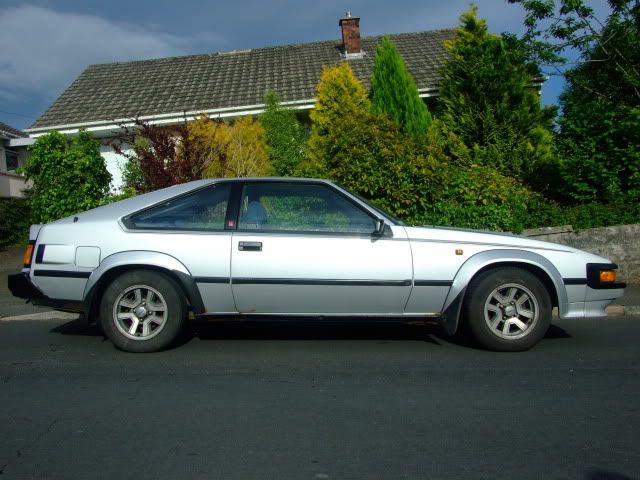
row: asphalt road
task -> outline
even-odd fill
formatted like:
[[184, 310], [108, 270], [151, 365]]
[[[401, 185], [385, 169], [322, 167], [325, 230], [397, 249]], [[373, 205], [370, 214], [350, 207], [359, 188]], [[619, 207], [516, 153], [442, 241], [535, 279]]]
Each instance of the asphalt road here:
[[502, 479], [640, 479], [640, 318], [618, 317], [561, 322], [538, 347], [527, 353], [497, 354], [443, 341], [423, 326], [244, 324], [210, 324], [197, 327], [196, 338], [186, 338], [180, 347], [163, 353], [140, 355], [118, 352], [94, 330], [77, 321], [0, 321], [0, 476], [4, 479], [91, 479], [414, 479], [471, 478]]

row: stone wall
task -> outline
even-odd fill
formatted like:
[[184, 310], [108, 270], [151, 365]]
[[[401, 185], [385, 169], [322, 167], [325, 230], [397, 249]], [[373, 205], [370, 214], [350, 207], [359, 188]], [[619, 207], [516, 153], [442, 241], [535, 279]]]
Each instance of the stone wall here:
[[626, 225], [596, 228], [579, 231], [575, 231], [572, 226], [550, 227], [528, 230], [521, 233], [525, 236], [537, 239], [566, 245], [590, 252], [610, 259], [618, 265], [618, 276], [621, 281], [625, 281], [629, 283], [640, 284], [640, 224]]

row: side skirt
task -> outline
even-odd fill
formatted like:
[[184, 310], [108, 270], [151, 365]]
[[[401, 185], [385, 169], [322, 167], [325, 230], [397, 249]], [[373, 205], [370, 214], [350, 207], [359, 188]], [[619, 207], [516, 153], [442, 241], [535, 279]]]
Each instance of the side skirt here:
[[358, 315], [350, 314], [332, 314], [328, 315], [312, 314], [281, 314], [231, 313], [207, 313], [203, 314], [195, 315], [195, 319], [213, 321], [218, 320], [223, 321], [234, 320], [243, 321], [247, 320], [254, 321], [285, 322], [293, 322], [324, 321], [353, 321], [367, 323], [407, 323], [422, 322], [436, 324], [440, 324], [443, 317], [439, 314], [362, 314]]

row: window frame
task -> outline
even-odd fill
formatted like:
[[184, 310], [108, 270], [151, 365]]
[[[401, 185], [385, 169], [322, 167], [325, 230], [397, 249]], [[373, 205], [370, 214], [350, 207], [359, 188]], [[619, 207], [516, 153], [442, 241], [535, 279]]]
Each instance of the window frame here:
[[[232, 208], [235, 215], [233, 219], [235, 226], [234, 231], [243, 234], [303, 235], [307, 236], [311, 235], [318, 236], [370, 238], [374, 235], [375, 223], [379, 218], [366, 209], [357, 201], [344, 193], [333, 185], [329, 183], [314, 181], [297, 181], [275, 180], [262, 181], [256, 180], [239, 181], [235, 195], [231, 194], [235, 201]], [[353, 206], [372, 220], [372, 229], [371, 233], [361, 232], [319, 231], [315, 230], [290, 230], [265, 228], [253, 229], [239, 228], [241, 204], [245, 187], [249, 185], [267, 185], [269, 184], [273, 185], [312, 186], [323, 188], [333, 193]]]
[[[231, 205], [234, 199], [234, 186], [232, 182], [215, 182], [187, 192], [163, 200], [147, 207], [138, 210], [121, 217], [120, 222], [127, 231], [138, 232], [168, 232], [191, 233], [210, 233], [215, 234], [228, 232], [233, 229], [228, 227], [228, 222], [229, 214], [232, 209]], [[135, 225], [132, 221], [132, 217], [156, 208], [170, 201], [176, 201], [192, 195], [195, 195], [208, 189], [212, 189], [229, 186], [229, 190], [227, 196], [227, 203], [222, 227], [214, 229], [210, 228], [189, 228], [172, 226], [168, 227], [161, 226], [157, 227], [143, 227]]]
[[[7, 173], [15, 174], [20, 167], [20, 157], [17, 151], [10, 149], [6, 148], [4, 149], [5, 159], [5, 165]], [[10, 168], [9, 163], [9, 157], [15, 158], [15, 168]]]

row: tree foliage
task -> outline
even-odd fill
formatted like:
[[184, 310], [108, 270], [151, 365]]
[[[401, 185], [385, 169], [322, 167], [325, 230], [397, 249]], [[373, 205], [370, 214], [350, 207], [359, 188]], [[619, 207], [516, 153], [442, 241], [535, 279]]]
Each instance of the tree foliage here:
[[126, 187], [138, 193], [142, 193], [206, 177], [241, 177], [270, 175], [271, 167], [267, 154], [264, 130], [260, 124], [251, 117], [243, 117], [236, 120], [233, 124], [209, 118], [205, 115], [197, 118], [194, 122], [168, 126], [160, 126], [137, 120], [134, 128], [123, 127], [123, 131], [112, 144], [115, 151], [126, 157], [128, 161], [123, 171]]
[[275, 176], [292, 176], [295, 170], [305, 157], [306, 144], [304, 127], [299, 122], [293, 109], [283, 107], [276, 92], [270, 90], [265, 97], [265, 111], [259, 118], [260, 122], [264, 128], [268, 154]]
[[212, 178], [231, 177], [265, 176], [271, 174], [271, 165], [268, 158], [264, 129], [259, 122], [249, 116], [236, 119], [233, 124], [212, 120], [202, 115], [194, 122], [189, 125], [190, 138], [192, 142], [206, 159], [206, 167], [203, 173], [204, 177]]
[[[618, 72], [620, 84], [633, 86], [631, 93], [636, 98], [640, 97], [640, 72], [637, 47], [629, 50], [619, 47], [626, 41], [621, 38], [630, 35], [637, 38], [640, 12], [640, 3], [636, 0], [608, 0], [610, 15], [606, 21], [597, 17], [593, 9], [583, 0], [507, 0], [511, 3], [520, 4], [526, 11], [524, 22], [527, 31], [522, 38], [529, 59], [550, 68], [549, 73], [562, 73], [568, 62], [567, 56], [573, 51], [579, 54], [583, 61], [609, 64], [609, 68]], [[598, 90], [592, 89], [592, 94], [606, 96], [610, 85], [602, 85]], [[598, 59], [592, 58], [594, 50], [598, 50]]]
[[551, 128], [554, 111], [549, 109], [541, 109], [539, 96], [532, 83], [537, 73], [535, 66], [527, 62], [524, 53], [516, 41], [489, 33], [485, 20], [477, 18], [475, 6], [461, 15], [460, 26], [457, 37], [446, 45], [452, 57], [446, 63], [442, 71], [438, 116], [448, 130], [455, 134], [472, 152], [472, 162], [494, 168], [503, 175], [530, 180], [539, 180], [540, 176], [531, 174], [550, 167], [554, 162]]
[[122, 131], [111, 144], [113, 149], [128, 160], [123, 172], [126, 186], [138, 193], [142, 193], [201, 178], [206, 165], [206, 158], [192, 141], [186, 120], [181, 124], [166, 126], [155, 125], [136, 119], [133, 127], [122, 126]]
[[33, 185], [29, 193], [33, 222], [45, 223], [89, 209], [99, 206], [109, 192], [111, 176], [100, 153], [100, 146], [90, 133], [83, 130], [75, 137], [66, 136], [54, 131], [40, 137], [36, 141], [30, 148], [31, 155], [20, 172], [28, 179], [32, 180]]
[[297, 173], [303, 176], [326, 177], [335, 179], [354, 191], [368, 198], [397, 215], [404, 217], [411, 216], [422, 202], [417, 182], [412, 182], [412, 173], [420, 168], [418, 159], [412, 159], [408, 152], [409, 144], [397, 125], [386, 115], [373, 112], [364, 86], [354, 75], [347, 62], [324, 70], [317, 88], [317, 99], [315, 108], [311, 111], [312, 131], [309, 141], [309, 159], [300, 166]]
[[567, 86], [560, 99], [563, 113], [560, 120], [559, 148], [564, 159], [563, 165], [564, 193], [575, 201], [615, 201], [622, 196], [634, 201], [640, 200], [640, 91], [640, 77], [637, 73], [640, 66], [640, 4], [636, 3], [633, 14], [625, 18], [619, 15], [612, 15], [602, 30], [601, 35], [608, 40], [605, 46], [599, 41], [594, 41], [589, 49], [585, 47], [582, 63], [566, 72]]
[[0, 248], [15, 245], [23, 245], [27, 243], [29, 239], [29, 228], [31, 224], [31, 212], [29, 198], [4, 198], [0, 200], [0, 218], [2, 218], [2, 222], [0, 222]]
[[308, 141], [308, 158], [303, 161], [296, 171], [297, 175], [320, 177], [329, 176], [346, 151], [354, 141], [351, 137], [353, 127], [367, 122], [370, 117], [370, 102], [365, 88], [353, 73], [348, 63], [344, 62], [334, 67], [324, 68], [316, 89], [316, 103], [310, 114], [311, 122], [311, 135]]
[[431, 116], [426, 105], [420, 97], [415, 83], [394, 43], [385, 35], [377, 48], [373, 67], [370, 93], [372, 108], [375, 113], [386, 113], [400, 128], [403, 132], [414, 135], [425, 135], [431, 123]]
[[[430, 223], [511, 230], [521, 229], [526, 221], [527, 200], [535, 197], [516, 180], [504, 176], [490, 167], [479, 167], [472, 164], [472, 151], [465, 146], [455, 134], [445, 129], [437, 120], [420, 140], [405, 132], [385, 114], [373, 112], [362, 85], [353, 75], [348, 65], [343, 64], [324, 71], [317, 89], [317, 107], [312, 113], [312, 135], [310, 139], [310, 163], [302, 164], [311, 168], [300, 172], [304, 175], [330, 177], [384, 209], [410, 223]], [[341, 100], [346, 91], [351, 98]]]

